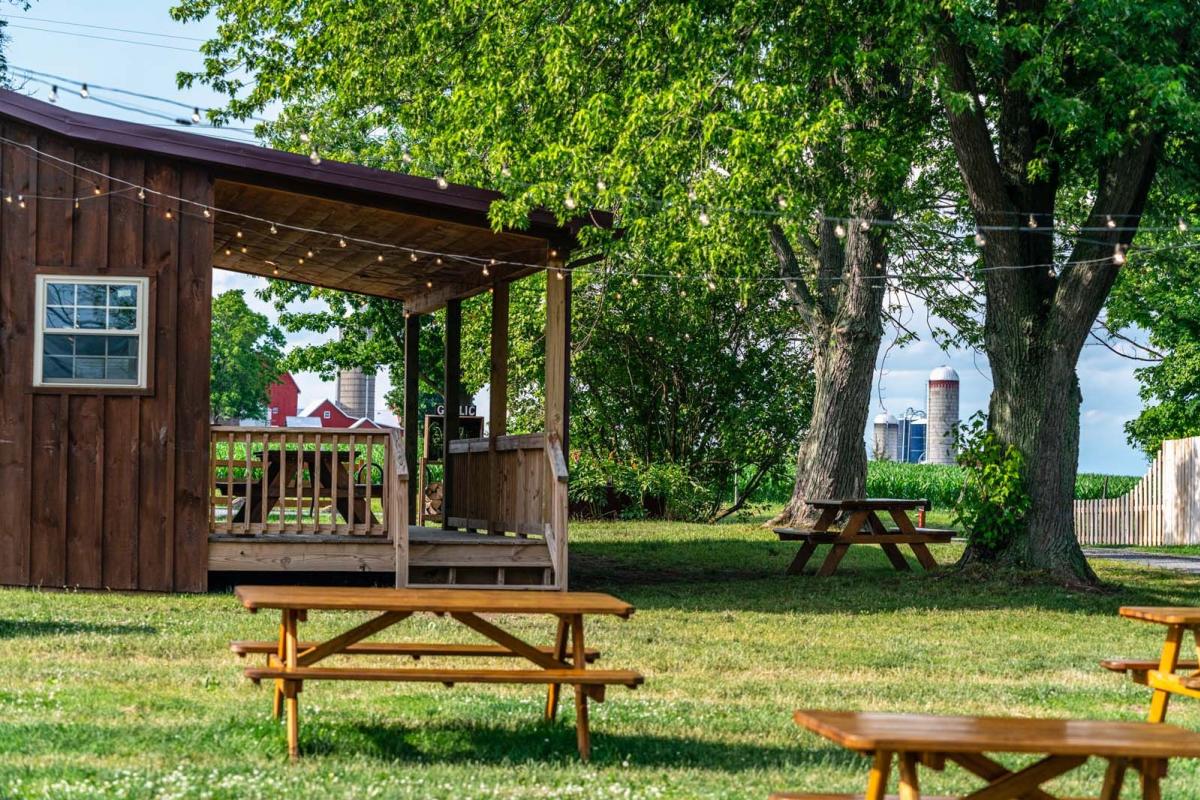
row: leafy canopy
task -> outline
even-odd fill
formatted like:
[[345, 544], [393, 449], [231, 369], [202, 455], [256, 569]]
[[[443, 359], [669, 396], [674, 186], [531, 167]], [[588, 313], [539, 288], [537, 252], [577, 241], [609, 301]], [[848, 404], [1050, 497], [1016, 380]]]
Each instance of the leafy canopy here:
[[212, 307], [211, 380], [210, 388], [212, 417], [216, 419], [235, 419], [264, 416], [269, 387], [282, 372], [284, 335], [265, 315], [250, 309], [241, 290], [228, 290], [214, 298]]

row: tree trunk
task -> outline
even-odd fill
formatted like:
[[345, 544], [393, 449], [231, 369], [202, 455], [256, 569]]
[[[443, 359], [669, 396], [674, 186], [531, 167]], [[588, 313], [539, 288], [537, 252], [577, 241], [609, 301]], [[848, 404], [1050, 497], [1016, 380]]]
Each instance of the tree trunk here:
[[865, 496], [867, 461], [864, 437], [869, 411], [871, 387], [875, 363], [882, 336], [879, 308], [865, 310], [860, 325], [850, 331], [831, 329], [825, 331], [821, 342], [814, 342], [814, 365], [815, 395], [809, 431], [798, 452], [796, 478], [792, 498], [778, 519], [778, 524], [799, 528], [810, 527], [815, 518], [805, 500], [815, 498], [856, 498]]
[[1025, 458], [1025, 484], [1031, 500], [1031, 509], [1012, 539], [1000, 554], [1000, 561], [1031, 569], [1048, 571], [1066, 582], [1094, 583], [1098, 580], [1085, 559], [1074, 532], [1073, 513], [1079, 446], [1079, 412], [1082, 398], [1075, 369], [1076, 357], [1059, 343], [1043, 348], [1025, 348], [1020, 334], [1013, 330], [1012, 338], [994, 333], [989, 338], [988, 352], [1005, 353], [992, 363], [994, 385], [989, 407], [989, 427], [1002, 441], [1016, 446]]
[[[885, 286], [883, 263], [887, 263], [886, 234], [857, 220], [850, 220], [844, 243], [837, 237], [833, 223], [824, 226], [819, 245], [811, 251], [818, 262], [818, 276], [823, 279], [812, 293], [800, 281], [789, 281], [789, 288], [799, 309], [806, 313], [812, 343], [815, 392], [809, 431], [800, 447], [793, 496], [774, 524], [798, 528], [809, 527], [815, 517], [805, 500], [815, 498], [852, 498], [865, 496], [867, 460], [864, 438], [869, 411], [873, 373], [883, 333], [882, 308]], [[773, 233], [772, 242], [785, 275], [794, 275], [796, 271], [778, 231]], [[874, 200], [863, 204], [863, 219], [890, 219], [890, 210]]]

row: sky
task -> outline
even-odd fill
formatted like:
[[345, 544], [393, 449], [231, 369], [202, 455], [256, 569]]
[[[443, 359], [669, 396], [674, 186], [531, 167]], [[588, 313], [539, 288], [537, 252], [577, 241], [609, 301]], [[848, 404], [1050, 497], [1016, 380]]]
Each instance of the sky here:
[[[173, 22], [168, 13], [171, 3], [146, 0], [36, 0], [28, 11], [0, 4], [0, 11], [9, 23], [8, 59], [14, 71], [23, 68], [73, 79], [60, 85], [59, 102], [66, 108], [141, 122], [163, 122], [132, 111], [105, 106], [78, 96], [78, 81], [177, 99], [189, 106], [220, 105], [221, 99], [200, 85], [182, 92], [176, 88], [176, 73], [200, 68], [199, 42], [216, 28], [213, 20], [185, 25]], [[1082, 392], [1080, 471], [1141, 475], [1147, 460], [1126, 442], [1122, 425], [1139, 414], [1141, 405], [1133, 372], [1136, 364], [1094, 344], [1085, 348], [1078, 367]], [[899, 416], [906, 408], [925, 409], [925, 381], [931, 369], [947, 363], [960, 374], [961, 418], [986, 407], [991, 384], [985, 355], [955, 349], [945, 353], [931, 341], [921, 308], [911, 316], [921, 340], [902, 349], [882, 347], [871, 402], [871, 418], [883, 409]], [[253, 308], [273, 316], [273, 310], [252, 295], [262, 279], [217, 270], [214, 280], [214, 292], [243, 288]], [[318, 375], [295, 374], [301, 390], [301, 405], [333, 394], [333, 383], [323, 383]], [[377, 420], [388, 424], [395, 421], [381, 399], [392, 383], [385, 370], [376, 378]], [[289, 345], [318, 340], [328, 334], [289, 335]], [[44, 100], [49, 87], [30, 82], [24, 89]], [[116, 96], [95, 90], [92, 98]], [[480, 407], [486, 407], [486, 395], [475, 398]], [[128, 104], [151, 106], [149, 102], [124, 100]], [[171, 112], [190, 117], [185, 107]]]

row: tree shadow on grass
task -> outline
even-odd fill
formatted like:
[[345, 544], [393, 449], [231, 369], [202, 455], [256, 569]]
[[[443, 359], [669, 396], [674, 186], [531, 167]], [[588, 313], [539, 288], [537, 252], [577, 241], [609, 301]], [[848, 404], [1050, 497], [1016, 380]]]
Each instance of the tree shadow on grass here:
[[85, 634], [110, 635], [153, 635], [158, 633], [158, 629], [153, 626], [138, 624], [116, 624], [80, 622], [65, 620], [0, 619], [0, 639], [8, 639]]
[[1193, 605], [1200, 577], [1117, 566], [1105, 574], [1127, 583], [1098, 592], [1071, 590], [1050, 579], [1009, 571], [959, 571], [952, 567], [959, 550], [933, 548], [944, 569], [927, 574], [905, 550], [912, 571], [896, 572], [879, 547], [852, 546], [834, 576], [821, 578], [812, 574], [824, 558], [828, 548], [820, 547], [801, 577], [785, 574], [797, 550], [797, 544], [748, 537], [676, 540], [653, 539], [612, 541], [590, 540], [571, 544], [571, 589], [611, 592], [641, 608], [666, 608], [686, 610], [735, 610], [765, 613], [863, 613], [905, 610], [989, 610], [1003, 608], [1029, 608], [1111, 616], [1123, 605]]
[[[302, 750], [305, 754], [342, 757], [363, 756], [394, 762], [458, 764], [463, 763], [506, 764], [529, 762], [567, 763], [579, 760], [573, 719], [556, 723], [532, 723], [511, 728], [467, 723], [423, 723], [414, 726], [379, 722], [359, 724], [309, 726], [301, 731]], [[616, 766], [713, 769], [729, 772], [771, 769], [794, 769], [817, 765], [855, 765], [862, 759], [852, 752], [833, 747], [816, 749], [647, 735], [598, 731], [592, 726], [592, 766]]]

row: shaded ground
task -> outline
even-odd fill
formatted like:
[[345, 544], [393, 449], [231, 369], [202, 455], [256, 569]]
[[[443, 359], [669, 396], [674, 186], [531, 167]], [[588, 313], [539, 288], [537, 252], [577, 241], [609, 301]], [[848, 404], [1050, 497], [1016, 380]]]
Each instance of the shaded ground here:
[[[571, 550], [572, 588], [611, 591], [639, 607], [631, 621], [598, 620], [588, 642], [604, 651], [603, 664], [640, 669], [648, 682], [636, 692], [615, 688], [593, 714], [594, 762], [588, 767], [576, 761], [570, 708], [554, 726], [539, 722], [543, 697], [536, 688], [309, 684], [302, 695], [304, 761], [286, 764], [283, 730], [269, 720], [270, 692], [252, 688], [225, 647], [231, 639], [271, 637], [277, 618], [242, 612], [228, 593], [179, 596], [0, 591], [0, 797], [105, 798], [538, 798], [764, 798], [772, 789], [861, 792], [866, 761], [798, 731], [790, 720], [792, 708], [809, 707], [1141, 719], [1148, 703], [1147, 690], [1097, 667], [1099, 658], [1157, 654], [1162, 631], [1115, 616], [1121, 604], [1195, 604], [1200, 578], [1103, 559], [1094, 562], [1101, 577], [1122, 587], [1113, 593], [1074, 594], [1061, 588], [1003, 578], [983, 582], [960, 575], [897, 574], [876, 548], [853, 548], [832, 579], [784, 576], [795, 549], [753, 524], [706, 526], [647, 523], [573, 524]], [[1164, 792], [1171, 800], [1200, 800], [1200, 763], [1173, 764]], [[405, 622], [412, 636], [436, 641], [458, 631], [441, 620], [421, 617]], [[964, 793], [977, 785], [951, 769], [926, 780], [930, 793]], [[1065, 795], [1095, 795], [1102, 772], [1095, 764], [1082, 777], [1053, 785]], [[362, 617], [323, 611], [304, 626], [313, 635], [329, 634]], [[1171, 720], [1200, 730], [1200, 703], [1177, 702]], [[515, 621], [512, 627], [535, 640], [548, 641], [550, 625]], [[934, 548], [943, 563], [956, 559], [960, 545]]]
[[1105, 548], [1085, 548], [1085, 555], [1090, 559], [1101, 559], [1149, 568], [1169, 570], [1192, 575], [1200, 575], [1200, 555], [1173, 555], [1160, 552]]

